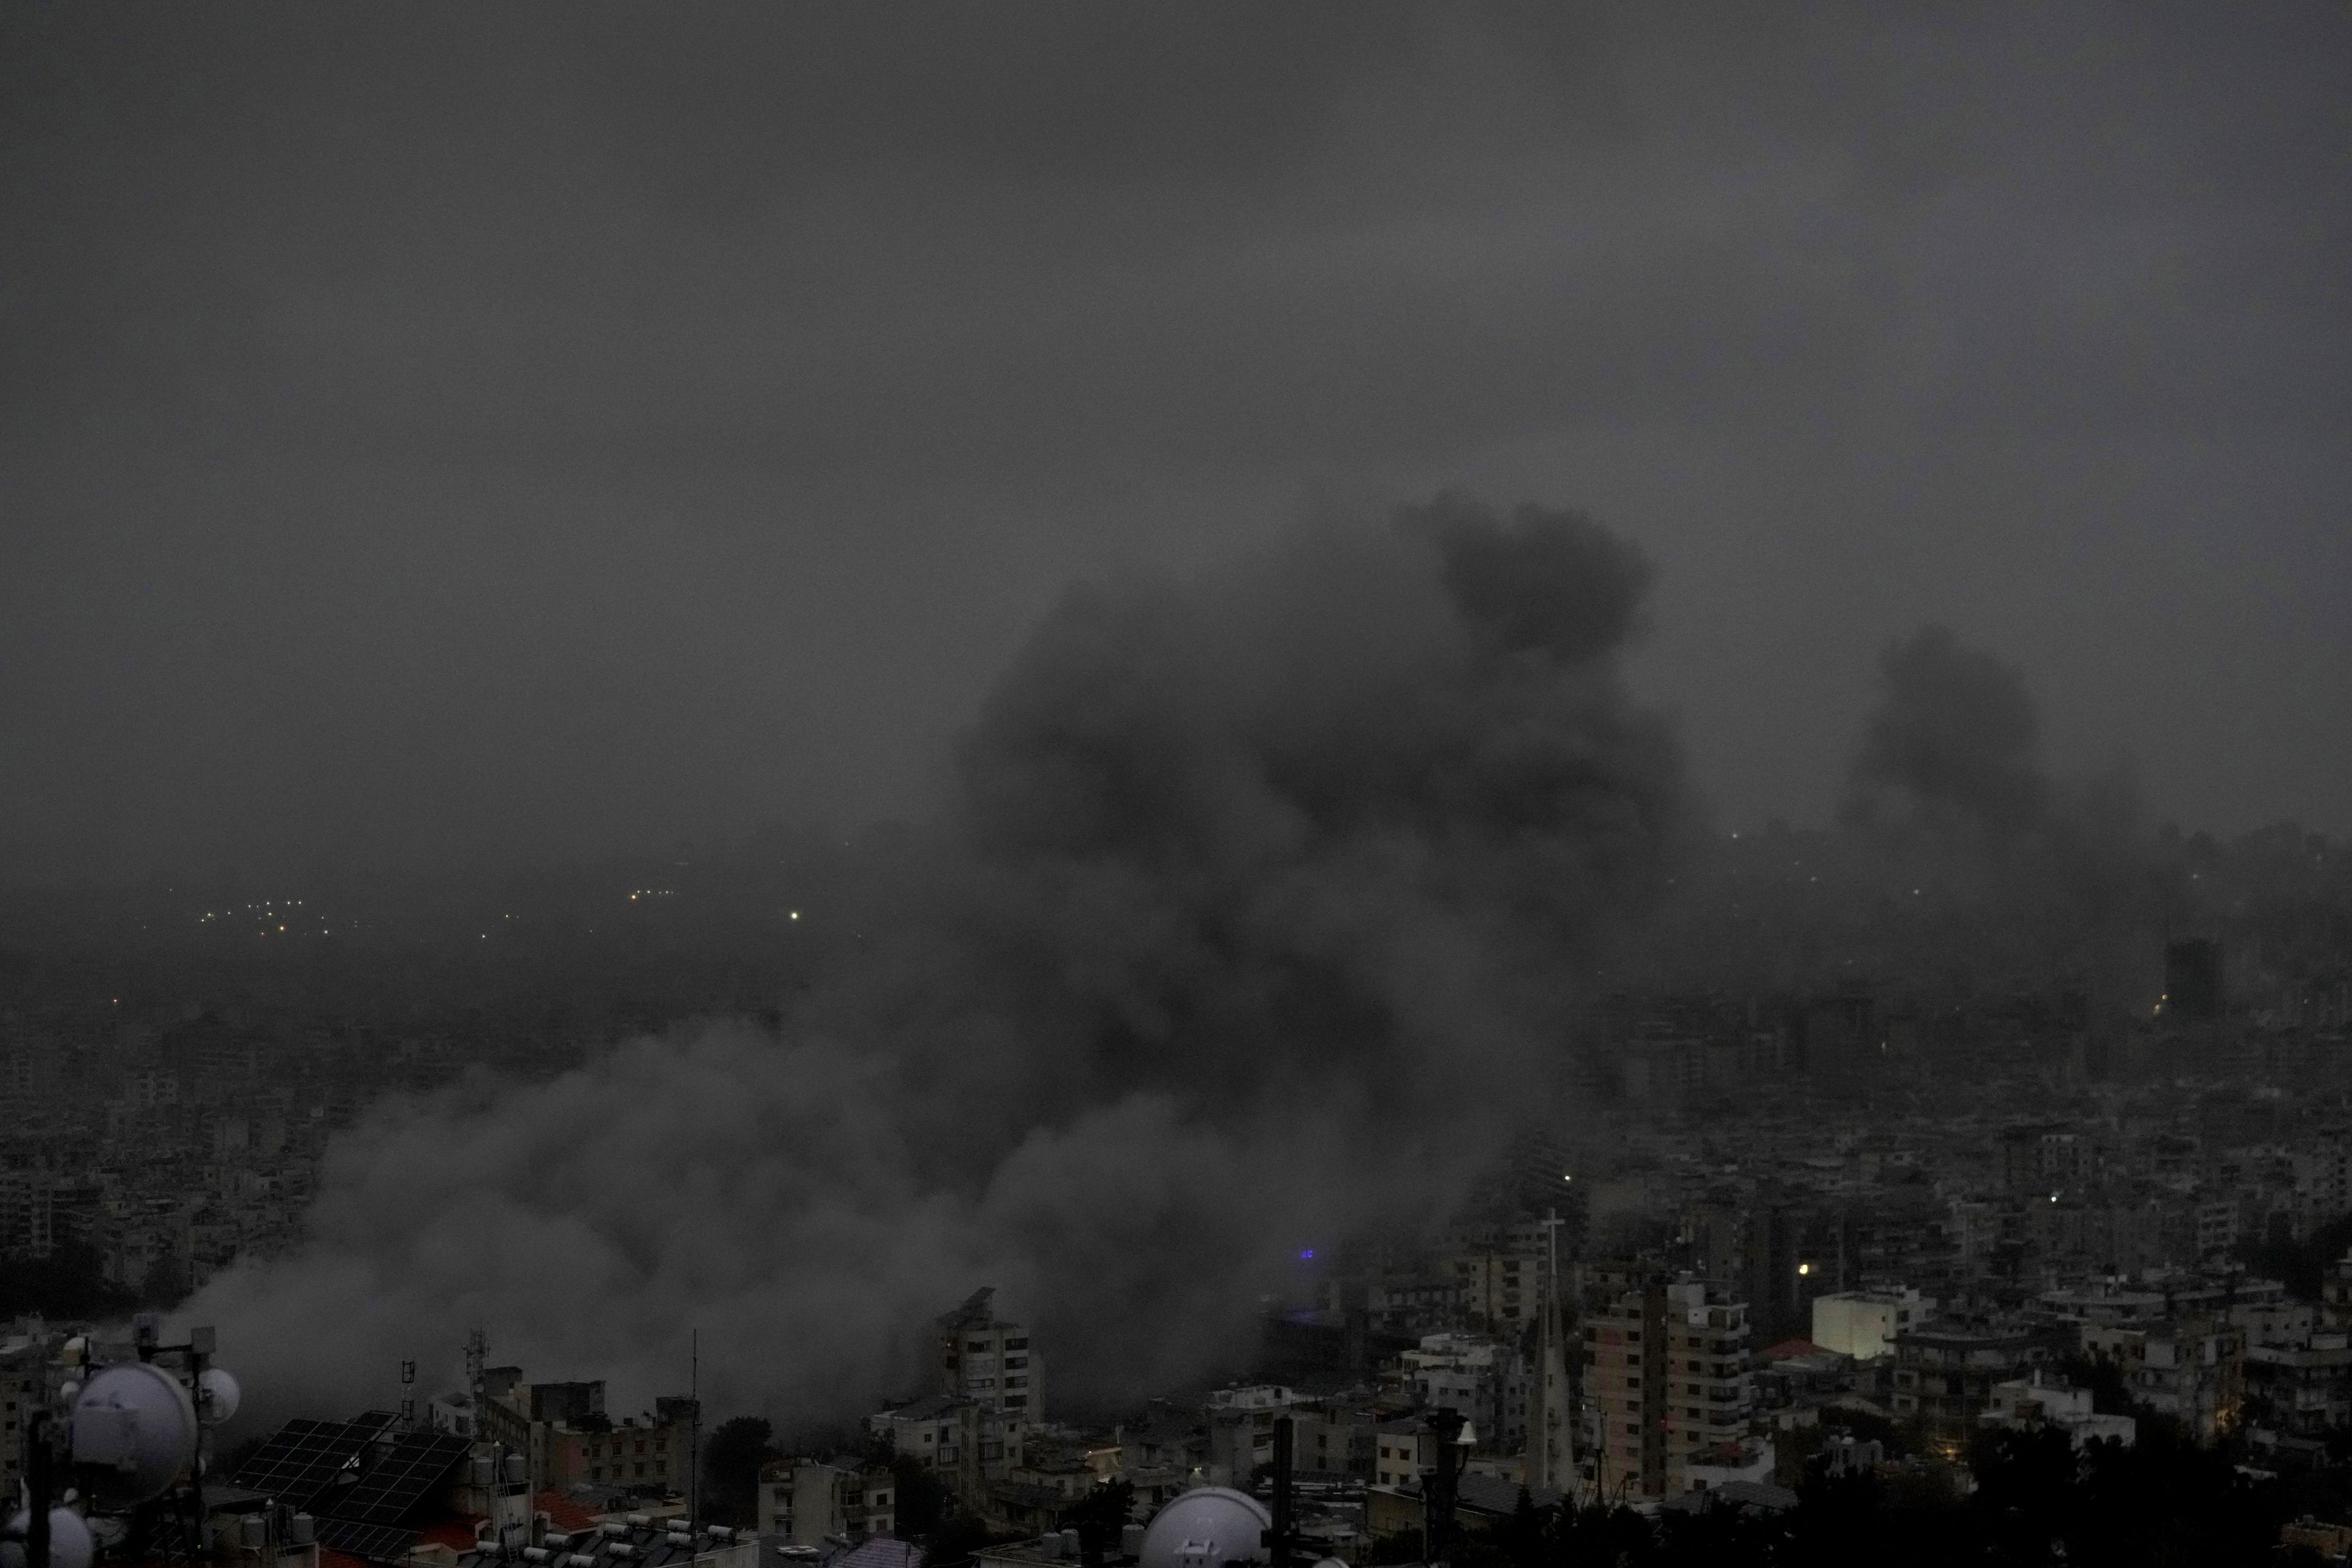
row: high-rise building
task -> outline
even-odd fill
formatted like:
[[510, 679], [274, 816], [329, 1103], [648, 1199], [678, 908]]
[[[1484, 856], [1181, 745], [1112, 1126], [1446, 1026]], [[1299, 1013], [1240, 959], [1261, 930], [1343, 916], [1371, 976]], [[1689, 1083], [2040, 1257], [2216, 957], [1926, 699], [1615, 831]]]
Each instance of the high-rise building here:
[[1661, 1279], [1620, 1296], [1586, 1326], [1586, 1365], [1594, 1418], [1592, 1488], [1602, 1498], [1664, 1498], [1692, 1489], [1695, 1469], [1719, 1470], [1745, 1464], [1752, 1398], [1747, 1364], [1748, 1306], [1720, 1287], [1687, 1279], [1670, 1283]]
[[47, 1170], [36, 1169], [28, 1171], [0, 1170], [0, 1253], [43, 1259], [51, 1254], [56, 1245], [56, 1183]]
[[1569, 1363], [1568, 1302], [1560, 1288], [1556, 1235], [1564, 1223], [1556, 1213], [1544, 1223], [1547, 1245], [1535, 1335], [1527, 1427], [1527, 1481], [1530, 1489], [1567, 1496], [1572, 1482], [1574, 1458], [1572, 1436], [1573, 1383]]
[[992, 1309], [992, 1288], [982, 1288], [959, 1308], [937, 1320], [939, 1350], [946, 1393], [1020, 1423], [1034, 1425], [1044, 1421], [1041, 1359], [1033, 1349], [1024, 1326], [996, 1319]]
[[2221, 944], [2210, 939], [2198, 938], [2168, 942], [2165, 952], [2165, 993], [2161, 1009], [2165, 1016], [2191, 1021], [2220, 1018], [2224, 1011], [2225, 997], [2223, 959]]
[[1517, 1237], [1485, 1237], [1461, 1244], [1445, 1260], [1461, 1287], [1461, 1299], [1473, 1324], [1493, 1333], [1533, 1322], [1538, 1316], [1545, 1255], [1539, 1246], [1518, 1245]]
[[31, 1410], [48, 1396], [62, 1333], [36, 1331], [12, 1334], [0, 1341], [0, 1496], [11, 1509], [16, 1506], [26, 1472], [25, 1447], [26, 1427]]

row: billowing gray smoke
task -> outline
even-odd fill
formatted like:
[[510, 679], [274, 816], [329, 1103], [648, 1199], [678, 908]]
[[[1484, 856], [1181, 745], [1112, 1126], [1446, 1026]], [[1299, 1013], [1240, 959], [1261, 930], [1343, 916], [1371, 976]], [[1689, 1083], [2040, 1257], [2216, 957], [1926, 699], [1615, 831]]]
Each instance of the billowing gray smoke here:
[[2021, 673], [1985, 650], [1965, 645], [1946, 626], [1931, 626], [1885, 650], [1880, 662], [1885, 684], [1881, 704], [1870, 716], [1850, 771], [1848, 820], [1875, 821], [1887, 807], [1909, 806], [1919, 824], [1945, 834], [1975, 834], [2002, 843], [2042, 824], [2053, 793], [2040, 765], [2038, 714]]
[[1861, 862], [1902, 907], [1908, 889], [1933, 890], [1940, 914], [1916, 926], [1923, 947], [1962, 957], [1988, 977], [2061, 979], [2086, 987], [2113, 1009], [2145, 1005], [2162, 926], [2179, 894], [2149, 855], [2135, 789], [2122, 769], [2078, 780], [2050, 773], [2041, 756], [2039, 714], [2021, 671], [1935, 625], [1884, 652], [1882, 700], [1868, 720], [1851, 767], [1845, 816], [1867, 850]]
[[1538, 1096], [1580, 956], [1647, 904], [1684, 823], [1677, 754], [1664, 726], [1630, 703], [1614, 666], [1648, 582], [1639, 553], [1581, 517], [1526, 508], [1508, 518], [1444, 497], [1380, 529], [1304, 530], [1267, 555], [1189, 582], [1144, 581], [1073, 592], [1034, 633], [961, 746], [957, 800], [944, 820], [874, 852], [870, 904], [828, 915], [860, 931], [861, 955], [772, 1035], [725, 1023], [634, 1044], [543, 1087], [467, 1089], [377, 1118], [336, 1147], [299, 1256], [233, 1272], [188, 1309], [217, 1322], [278, 1406], [379, 1400], [400, 1356], [445, 1367], [471, 1324], [536, 1377], [610, 1375], [621, 1401], [679, 1386], [689, 1329], [699, 1328], [708, 1386], [792, 1422], [850, 1413], [906, 1379], [926, 1319], [984, 1282], [1048, 1336], [1059, 1387], [1112, 1395], [1210, 1370], [1241, 1346], [1257, 1290], [1299, 1249], [1359, 1229], [1439, 1217]]

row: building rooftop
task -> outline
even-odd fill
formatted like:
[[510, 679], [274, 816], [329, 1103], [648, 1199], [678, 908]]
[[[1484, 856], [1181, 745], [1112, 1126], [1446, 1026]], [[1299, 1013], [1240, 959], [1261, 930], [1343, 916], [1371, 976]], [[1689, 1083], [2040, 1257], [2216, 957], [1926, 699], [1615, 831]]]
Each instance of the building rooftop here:
[[1766, 1513], [1782, 1513], [1797, 1507], [1801, 1500], [1794, 1491], [1766, 1482], [1732, 1480], [1713, 1488], [1691, 1491], [1664, 1500], [1659, 1507], [1665, 1511], [1693, 1515], [1716, 1508]]
[[549, 1532], [540, 1546], [508, 1550], [485, 1545], [456, 1554], [454, 1568], [682, 1568], [698, 1559], [747, 1543], [752, 1537], [716, 1525], [690, 1531], [676, 1521], [656, 1520], [641, 1514], [604, 1521], [582, 1531]]

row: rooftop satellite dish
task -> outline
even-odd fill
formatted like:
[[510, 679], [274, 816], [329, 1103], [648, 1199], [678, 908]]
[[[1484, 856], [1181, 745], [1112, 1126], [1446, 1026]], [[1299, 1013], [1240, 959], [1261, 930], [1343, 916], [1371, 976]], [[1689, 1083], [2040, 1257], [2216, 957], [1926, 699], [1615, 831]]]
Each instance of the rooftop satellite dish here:
[[1204, 1487], [1183, 1492], [1161, 1509], [1145, 1531], [1139, 1568], [1221, 1568], [1228, 1562], [1265, 1560], [1264, 1533], [1273, 1526], [1270, 1511], [1255, 1499], [1232, 1488]]
[[236, 1377], [226, 1369], [215, 1366], [206, 1368], [198, 1378], [197, 1404], [201, 1419], [205, 1426], [215, 1426], [225, 1423], [234, 1416], [241, 1402], [241, 1387]]
[[107, 1366], [89, 1378], [74, 1405], [70, 1429], [73, 1461], [83, 1470], [94, 1500], [106, 1510], [130, 1507], [162, 1495], [196, 1456], [201, 1436], [197, 1415], [188, 1394], [172, 1374], [147, 1362], [122, 1362]]
[[[88, 1522], [70, 1508], [53, 1507], [49, 1513], [48, 1568], [89, 1568], [94, 1558], [94, 1541]], [[7, 1521], [5, 1531], [0, 1531], [0, 1568], [24, 1568], [27, 1562], [26, 1538], [31, 1521], [30, 1510], [20, 1508]]]

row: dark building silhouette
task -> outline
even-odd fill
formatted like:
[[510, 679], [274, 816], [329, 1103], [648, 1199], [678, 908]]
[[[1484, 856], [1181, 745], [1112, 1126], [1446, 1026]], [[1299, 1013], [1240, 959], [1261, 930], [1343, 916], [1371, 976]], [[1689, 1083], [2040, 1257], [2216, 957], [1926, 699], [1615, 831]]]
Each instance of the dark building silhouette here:
[[2166, 949], [2164, 1012], [2184, 1019], [2211, 1019], [2221, 1017], [2224, 1010], [2224, 977], [2221, 944], [2210, 939], [2198, 938], [2168, 942]]

